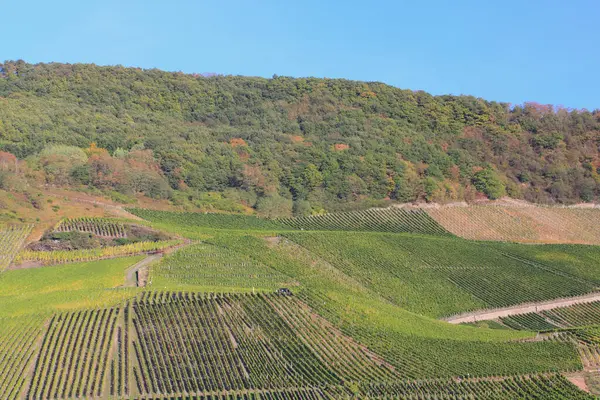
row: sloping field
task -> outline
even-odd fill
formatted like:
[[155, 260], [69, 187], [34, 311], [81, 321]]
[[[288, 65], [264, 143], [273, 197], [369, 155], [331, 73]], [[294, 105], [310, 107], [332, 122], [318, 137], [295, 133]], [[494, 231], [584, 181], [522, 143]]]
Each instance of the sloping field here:
[[[590, 398], [558, 374], [598, 365], [597, 332], [592, 330], [537, 335], [526, 329], [491, 329], [454, 325], [433, 318], [453, 313], [592, 292], [600, 285], [596, 273], [600, 250], [590, 245], [529, 245], [467, 241], [453, 235], [341, 231], [304, 231], [252, 217], [152, 212], [159, 225], [200, 240], [151, 264], [146, 288], [125, 287], [126, 273], [141, 257], [5, 271], [0, 274], [0, 399], [110, 398], [115, 399], [337, 399], [341, 398], [456, 399], [580, 399]], [[544, 329], [544, 316], [535, 316], [521, 322], [530, 328]], [[90, 229], [113, 234], [116, 228], [90, 222]], [[421, 211], [410, 215], [420, 221], [433, 220]], [[587, 310], [571, 314], [572, 320], [581, 321]], [[387, 222], [397, 223], [395, 215], [387, 214]], [[372, 230], [378, 226], [368, 222], [363, 229]]]
[[0, 318], [0, 399], [15, 399], [20, 398], [21, 391], [26, 383], [26, 379], [27, 369], [31, 362], [37, 349], [37, 342], [43, 330], [43, 325], [45, 318], [37, 316], [29, 316], [25, 318]]
[[[141, 297], [117, 307], [55, 314], [51, 316], [1, 319], [0, 336], [0, 388], [4, 399], [57, 399], [80, 398], [151, 399], [184, 398], [221, 399], [259, 398], [274, 399], [398, 398], [417, 399], [445, 398], [521, 399], [536, 398], [583, 399], [590, 398], [560, 376], [553, 373], [471, 379], [429, 379], [407, 380], [405, 364], [413, 364], [413, 370], [419, 367], [420, 358], [403, 358], [399, 369], [340, 331], [293, 296], [269, 295], [219, 295], [167, 292], [145, 292]], [[521, 343], [514, 347], [535, 345], [542, 349], [543, 343]]]
[[456, 235], [467, 239], [480, 240], [509, 241], [532, 243], [563, 243], [600, 244], [600, 208], [545, 207], [530, 205], [473, 205], [469, 206], [444, 206], [437, 208], [431, 208], [426, 210], [431, 217], [446, 229]]
[[293, 280], [263, 264], [252, 259], [239, 252], [233, 251], [225, 247], [212, 245], [208, 243], [201, 243], [191, 245], [168, 256], [152, 269], [150, 279], [153, 285], [161, 289], [178, 290], [191, 289], [195, 290], [204, 289], [209, 291], [230, 292], [268, 291], [273, 292], [279, 288], [298, 285]]
[[445, 235], [449, 235], [448, 231], [434, 220], [425, 211], [418, 209], [409, 209], [389, 208], [387, 209], [374, 209], [362, 211], [346, 212], [291, 218], [284, 218], [277, 220], [284, 225], [296, 229], [306, 230], [357, 231], [398, 232], [407, 232], [424, 234]]
[[[319, 232], [289, 232], [284, 236], [325, 259], [339, 269], [395, 304], [418, 313], [438, 317], [489, 307], [504, 307], [516, 304], [582, 295], [596, 291], [599, 285], [587, 276], [574, 270], [567, 272], [557, 266], [552, 267], [520, 257], [521, 251], [536, 250], [536, 246], [509, 244], [494, 246], [481, 242], [474, 242], [452, 237], [425, 237], [406, 234]], [[580, 261], [577, 246], [562, 246], [560, 254]]]
[[173, 212], [136, 208], [126, 209], [134, 215], [152, 222], [173, 226], [216, 229], [242, 230], [251, 231], [269, 231], [285, 229], [283, 225], [274, 220], [252, 216], [228, 214], [185, 212]]
[[0, 226], [0, 273], [9, 266], [13, 259], [17, 254], [30, 233], [33, 227], [32, 225], [10, 225], [6, 226]]
[[110, 238], [122, 238], [126, 237], [125, 227], [123, 223], [115, 219], [94, 217], [82, 217], [78, 218], [70, 218], [62, 219], [55, 227], [55, 232], [70, 232], [74, 231], [90, 233], [98, 236]]

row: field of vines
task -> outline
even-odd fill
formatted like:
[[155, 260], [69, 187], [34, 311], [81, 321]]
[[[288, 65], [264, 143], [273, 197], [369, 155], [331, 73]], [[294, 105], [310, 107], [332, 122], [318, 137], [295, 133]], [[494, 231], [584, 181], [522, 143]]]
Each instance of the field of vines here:
[[[123, 287], [126, 277], [144, 256], [40, 268], [17, 269], [0, 273], [0, 399], [193, 399], [338, 399], [342, 398], [403, 399], [593, 399], [559, 374], [600, 368], [600, 302], [512, 316], [469, 326], [451, 325], [437, 318], [474, 310], [585, 294], [600, 290], [600, 251], [592, 246], [559, 244], [538, 246], [465, 240], [447, 231], [424, 211], [398, 209], [376, 210], [280, 220], [234, 215], [179, 213], [133, 209], [134, 213], [164, 228], [172, 228], [199, 240], [148, 264], [148, 287]], [[52, 264], [150, 252], [182, 243], [181, 241], [145, 242], [96, 250], [20, 252], [18, 260]], [[62, 221], [56, 230], [79, 230], [107, 237], [119, 237], [129, 228], [109, 219], [82, 218]], [[290, 288], [291, 294], [275, 293], [281, 287]]]
[[456, 235], [467, 239], [538, 243], [576, 243], [600, 245], [600, 214], [600, 208], [578, 208], [560, 207], [524, 206], [473, 205], [468, 207], [454, 206], [427, 209], [427, 213], [435, 220], [446, 229]]
[[139, 217], [152, 222], [175, 226], [216, 229], [222, 229], [252, 231], [273, 231], [286, 229], [283, 225], [274, 220], [252, 216], [227, 214], [187, 212], [171, 212], [137, 208], [131, 208], [126, 210]]
[[543, 269], [574, 278], [591, 282], [600, 287], [600, 246], [556, 244], [534, 245], [523, 245], [504, 243], [491, 243], [489, 244], [504, 254], [517, 258], [524, 262], [529, 263]]
[[121, 222], [110, 218], [92, 217], [83, 217], [79, 218], [72, 218], [62, 219], [55, 227], [54, 232], [69, 232], [74, 231], [90, 233], [99, 236], [109, 238], [122, 238], [126, 237], [126, 232], [125, 225]]
[[162, 250], [175, 246], [182, 242], [178, 240], [166, 240], [154, 242], [140, 242], [123, 245], [92, 249], [69, 250], [53, 251], [42, 251], [22, 250], [15, 258], [15, 263], [21, 263], [29, 261], [39, 262], [45, 265], [50, 265], [63, 263], [91, 261], [106, 258], [125, 256]]
[[135, 327], [139, 340], [134, 346], [140, 367], [134, 374], [137, 388], [144, 394], [192, 393], [267, 388], [275, 389], [340, 384], [347, 380], [379, 379], [386, 380], [399, 377], [392, 370], [367, 351], [312, 315], [299, 312], [298, 307], [294, 300], [284, 296], [264, 295], [199, 296], [177, 293], [160, 293], [145, 298], [134, 305]]
[[51, 320], [34, 364], [32, 374], [27, 391], [27, 399], [58, 399], [78, 397], [100, 397], [104, 392], [104, 380], [107, 368], [107, 361], [119, 310], [118, 308], [89, 311], [81, 311], [55, 315]]
[[439, 235], [446, 235], [450, 233], [432, 218], [424, 210], [416, 209], [387, 208], [389, 209], [375, 209], [363, 211], [345, 212], [311, 216], [279, 219], [282, 224], [294, 229], [305, 230], [350, 231], [404, 232]]
[[521, 330], [546, 331], [571, 328], [586, 327], [595, 325], [600, 326], [600, 301], [578, 304], [546, 310], [500, 318], [500, 321], [505, 325], [513, 329]]
[[[246, 391], [242, 398], [239, 393], [231, 392], [226, 394], [218, 393], [199, 396], [186, 396], [186, 400], [237, 400], [242, 399], [265, 400], [328, 400], [350, 398], [375, 399], [395, 399], [418, 400], [447, 399], [464, 400], [468, 399], [489, 400], [529, 400], [533, 399], [572, 400], [591, 400], [596, 398], [581, 391], [561, 375], [555, 374], [545, 375], [521, 376], [500, 378], [492, 380], [431, 380], [388, 382], [362, 384], [352, 388], [345, 386], [329, 386], [313, 388], [267, 390], [256, 390]], [[172, 397], [150, 396], [140, 398], [144, 400], [172, 400]]]
[[21, 399], [21, 393], [26, 383], [26, 378], [27, 368], [35, 354], [37, 342], [42, 333], [44, 318], [37, 316], [31, 316], [23, 318], [0, 318], [0, 398], [8, 400]]
[[10, 225], [6, 226], [0, 226], [0, 272], [1, 272], [8, 267], [23, 245], [26, 239], [30, 233], [33, 227], [32, 225]]
[[594, 303], [579, 304], [567, 307], [557, 308], [551, 310], [543, 311], [540, 314], [547, 319], [551, 320], [560, 327], [575, 327], [593, 325], [600, 325], [600, 302], [592, 302]]
[[562, 273], [508, 254], [509, 248], [504, 246], [501, 251], [482, 242], [472, 242], [457, 238], [433, 237], [371, 233], [289, 232], [285, 237], [317, 254], [348, 275], [356, 279], [385, 298], [404, 308], [423, 314], [438, 317], [482, 308], [507, 306], [521, 303], [581, 295], [595, 291], [599, 285], [581, 278]]
[[[264, 398], [269, 399], [332, 399], [349, 397], [427, 399], [440, 398], [527, 399], [531, 398], [584, 399], [589, 398], [561, 377], [552, 373], [555, 367], [549, 362], [546, 374], [529, 374], [527, 362], [519, 353], [527, 346], [554, 346], [559, 353], [567, 339], [556, 339], [554, 343], [514, 343], [514, 358], [496, 361], [506, 366], [508, 377], [486, 376], [486, 357], [495, 353], [492, 344], [478, 354], [476, 344], [459, 349], [453, 341], [421, 343], [408, 337], [398, 338], [386, 335], [369, 339], [380, 344], [374, 347], [367, 337], [360, 344], [345, 334], [293, 296], [270, 294], [221, 294], [144, 291], [136, 298], [117, 307], [60, 313], [44, 317], [33, 316], [15, 319], [0, 319], [0, 392], [3, 399], [57, 399], [80, 398], [153, 399], [191, 398], [214, 399]], [[458, 365], [445, 366], [452, 359], [444, 356], [467, 348], [476, 355], [461, 367], [477, 373], [478, 379], [433, 379], [429, 377], [446, 375]], [[388, 349], [399, 345], [411, 350], [400, 356]], [[414, 352], [430, 348], [429, 353]]]
[[274, 292], [277, 288], [294, 286], [298, 284], [284, 275], [242, 254], [223, 247], [205, 243], [200, 243], [189, 246], [168, 256], [152, 269], [150, 280], [155, 287], [162, 289], [171, 288], [179, 290], [188, 286], [200, 287], [207, 291], [222, 292], [250, 291], [254, 290]]

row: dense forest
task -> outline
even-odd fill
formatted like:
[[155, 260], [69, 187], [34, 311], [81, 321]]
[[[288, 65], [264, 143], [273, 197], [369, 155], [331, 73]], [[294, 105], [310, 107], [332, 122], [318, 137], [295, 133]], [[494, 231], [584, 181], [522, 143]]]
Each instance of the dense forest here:
[[540, 203], [594, 202], [600, 192], [600, 111], [574, 110], [533, 103], [513, 105], [467, 96], [434, 96], [421, 91], [404, 90], [376, 82], [274, 76], [270, 79], [234, 76], [207, 76], [130, 68], [75, 64], [29, 64], [22, 61], [0, 63], [0, 188], [18, 191], [21, 185], [50, 185], [89, 188], [127, 196], [143, 193], [154, 198], [168, 198], [175, 204], [212, 204], [216, 208], [234, 211], [242, 203], [266, 215], [302, 215], [329, 210], [356, 208], [393, 201], [404, 202], [421, 201], [444, 202], [508, 196]]

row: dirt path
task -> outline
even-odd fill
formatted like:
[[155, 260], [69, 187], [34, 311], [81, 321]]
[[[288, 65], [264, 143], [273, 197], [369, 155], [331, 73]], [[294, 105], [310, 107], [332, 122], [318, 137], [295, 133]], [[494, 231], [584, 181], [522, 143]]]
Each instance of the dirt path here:
[[458, 324], [468, 322], [473, 322], [485, 320], [491, 320], [503, 317], [547, 310], [579, 304], [600, 301], [600, 293], [597, 292], [586, 295], [540, 302], [521, 304], [509, 307], [493, 309], [488, 309], [467, 313], [460, 314], [443, 319], [452, 324]]
[[69, 199], [75, 202], [82, 203], [86, 203], [102, 207], [106, 210], [110, 212], [117, 217], [122, 218], [134, 220], [142, 220], [141, 218], [135, 215], [128, 212], [121, 206], [86, 198], [73, 197]]
[[142, 260], [128, 268], [125, 272], [126, 274], [126, 278], [125, 282], [124, 287], [137, 287], [138, 285], [136, 273], [142, 269], [148, 267], [149, 265], [162, 258], [162, 254], [153, 254], [148, 256]]

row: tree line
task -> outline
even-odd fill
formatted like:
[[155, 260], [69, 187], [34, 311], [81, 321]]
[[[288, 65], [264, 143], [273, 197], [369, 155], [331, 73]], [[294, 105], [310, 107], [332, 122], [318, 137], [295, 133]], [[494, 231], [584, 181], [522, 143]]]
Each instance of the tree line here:
[[575, 110], [534, 103], [513, 105], [467, 96], [434, 96], [421, 91], [403, 90], [380, 83], [316, 78], [213, 76], [80, 64], [29, 64], [22, 61], [8, 61], [0, 65], [0, 149], [6, 155], [0, 159], [0, 169], [4, 175], [15, 168], [14, 155], [28, 169], [18, 172], [52, 185], [80, 185], [127, 194], [143, 193], [179, 204], [192, 202], [235, 211], [243, 204], [269, 216], [304, 215], [329, 210], [358, 208], [393, 201], [407, 202], [416, 201], [446, 202], [508, 196], [540, 203], [594, 202], [599, 194], [599, 155], [600, 111]]

